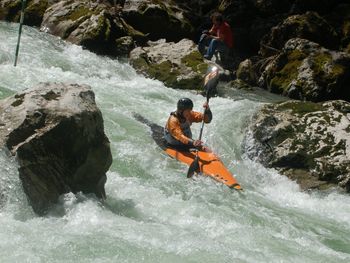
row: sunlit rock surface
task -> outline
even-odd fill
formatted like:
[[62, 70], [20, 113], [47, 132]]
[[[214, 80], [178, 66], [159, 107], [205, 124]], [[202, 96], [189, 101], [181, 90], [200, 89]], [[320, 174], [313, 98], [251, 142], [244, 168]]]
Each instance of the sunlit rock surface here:
[[35, 212], [39, 214], [44, 214], [50, 206], [56, 202], [61, 194], [69, 192], [78, 193], [76, 192], [92, 193], [101, 198], [105, 197], [104, 185], [106, 181], [106, 173], [112, 161], [109, 141], [105, 134], [102, 116], [95, 102], [94, 94], [90, 87], [83, 85], [56, 84], [44, 83], [0, 101], [0, 143], [3, 148], [7, 149], [12, 155], [16, 155], [19, 165], [19, 174], [25, 192]]

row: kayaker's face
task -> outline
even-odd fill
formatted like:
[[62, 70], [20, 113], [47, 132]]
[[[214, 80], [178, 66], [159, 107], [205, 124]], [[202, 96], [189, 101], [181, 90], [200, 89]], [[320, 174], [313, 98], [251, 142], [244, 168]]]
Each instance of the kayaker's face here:
[[183, 111], [183, 115], [186, 119], [190, 117], [190, 112], [193, 110], [191, 109], [187, 109]]

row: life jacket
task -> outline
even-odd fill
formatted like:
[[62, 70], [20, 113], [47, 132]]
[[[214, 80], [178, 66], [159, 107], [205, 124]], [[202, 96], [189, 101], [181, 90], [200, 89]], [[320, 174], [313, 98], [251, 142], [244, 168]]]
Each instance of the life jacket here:
[[169, 131], [168, 128], [168, 123], [172, 117], [177, 118], [179, 121], [181, 130], [182, 130], [183, 135], [184, 135], [189, 138], [192, 138], [192, 132], [190, 128], [190, 127], [192, 123], [182, 116], [177, 116], [179, 115], [175, 112], [171, 112], [170, 115], [169, 119], [165, 127], [164, 132], [164, 138], [168, 144], [175, 145], [182, 145], [186, 143], [180, 141], [172, 136]]

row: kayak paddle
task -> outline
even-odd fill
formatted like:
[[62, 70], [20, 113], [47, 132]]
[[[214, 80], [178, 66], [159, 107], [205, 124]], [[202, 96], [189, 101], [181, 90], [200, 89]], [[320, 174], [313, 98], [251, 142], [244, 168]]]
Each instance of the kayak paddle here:
[[[206, 98], [207, 104], [209, 107], [210, 92], [216, 87], [218, 83], [218, 79], [219, 75], [218, 68], [214, 66], [214, 67], [210, 68], [204, 79], [204, 89], [206, 92]], [[199, 151], [197, 148], [196, 152], [196, 156], [194, 160], [189, 167], [187, 174], [187, 178], [191, 178], [195, 172], [199, 171], [200, 170], [199, 163], [199, 157], [198, 153]], [[203, 113], [203, 118], [200, 131], [199, 138], [198, 140], [201, 140], [204, 126], [204, 119], [205, 109]]]

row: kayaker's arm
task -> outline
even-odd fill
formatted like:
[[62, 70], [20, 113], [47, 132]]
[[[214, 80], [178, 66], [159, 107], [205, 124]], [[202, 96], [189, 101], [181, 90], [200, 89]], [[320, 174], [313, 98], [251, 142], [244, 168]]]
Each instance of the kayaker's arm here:
[[183, 143], [184, 144], [192, 146], [194, 142], [192, 139], [185, 136], [182, 130], [181, 129], [180, 124], [177, 118], [175, 118], [171, 117], [168, 122], [167, 125], [167, 129], [172, 136], [177, 140]]
[[[191, 122], [201, 122], [203, 119], [203, 113], [192, 111], [191, 114]], [[212, 113], [209, 107], [207, 107], [204, 112], [204, 122], [206, 123], [210, 123], [212, 119]]]

